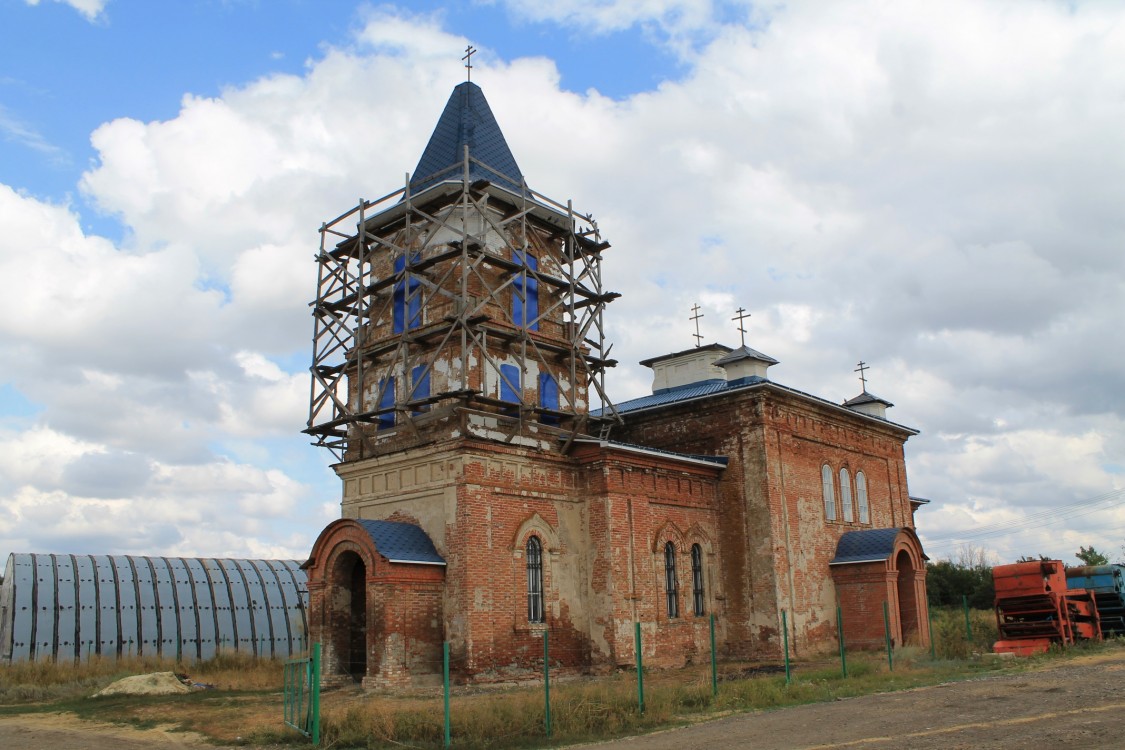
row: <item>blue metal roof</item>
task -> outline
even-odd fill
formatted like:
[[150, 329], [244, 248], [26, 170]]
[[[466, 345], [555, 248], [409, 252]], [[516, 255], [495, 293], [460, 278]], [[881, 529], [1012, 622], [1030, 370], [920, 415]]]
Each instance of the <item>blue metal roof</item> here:
[[445, 561], [437, 551], [432, 541], [420, 527], [409, 523], [379, 520], [353, 519], [363, 527], [371, 537], [378, 552], [392, 562], [401, 562], [445, 565]]
[[[616, 405], [617, 412], [621, 413], [660, 406], [699, 397], [712, 395], [736, 389], [763, 382], [768, 382], [765, 378], [757, 377], [749, 377], [731, 381], [713, 379], [667, 389], [662, 389], [650, 395], [637, 398]], [[601, 411], [594, 411], [595, 416], [601, 416]]]
[[880, 561], [885, 560], [892, 554], [895, 540], [900, 532], [901, 528], [886, 528], [847, 532], [839, 539], [834, 559], [830, 561], [829, 565]]
[[892, 408], [894, 404], [864, 390], [861, 394], [851, 399], [845, 401], [843, 405], [848, 407], [870, 403], [880, 403]]
[[463, 150], [468, 146], [470, 156], [477, 161], [470, 163], [469, 182], [484, 179], [497, 184], [522, 195], [522, 175], [480, 87], [470, 82], [464, 82], [454, 89], [423, 153], [411, 177], [410, 188], [414, 193], [446, 180], [463, 180]]

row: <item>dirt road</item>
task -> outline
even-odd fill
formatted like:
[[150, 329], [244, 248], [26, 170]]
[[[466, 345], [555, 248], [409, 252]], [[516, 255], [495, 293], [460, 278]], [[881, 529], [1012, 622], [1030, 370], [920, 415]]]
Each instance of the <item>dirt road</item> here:
[[[757, 750], [827, 750], [831, 748], [887, 748], [919, 750], [1062, 748], [1125, 748], [1125, 651], [1118, 650], [1085, 656], [1038, 671], [761, 713], [737, 715], [659, 734], [585, 746], [608, 750], [684, 750], [688, 748], [753, 748]], [[0, 745], [25, 750], [128, 750], [212, 747], [195, 735], [84, 722], [68, 715], [0, 716]]]
[[687, 748], [753, 748], [757, 750], [825, 750], [839, 748], [886, 748], [918, 750], [1010, 749], [1078, 747], [1104, 749], [1125, 748], [1125, 653], [1117, 652], [1091, 655], [1045, 670], [806, 706], [761, 713], [737, 715], [683, 729], [589, 746], [617, 750], [683, 750]]

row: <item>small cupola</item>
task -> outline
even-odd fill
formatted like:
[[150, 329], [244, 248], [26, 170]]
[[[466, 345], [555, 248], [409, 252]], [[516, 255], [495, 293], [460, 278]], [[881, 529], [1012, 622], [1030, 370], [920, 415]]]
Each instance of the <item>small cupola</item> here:
[[726, 371], [716, 365], [717, 360], [732, 351], [729, 347], [715, 343], [641, 361], [640, 364], [652, 368], [654, 373], [653, 394], [660, 393], [676, 388], [713, 382], [722, 382], [726, 380]]
[[844, 406], [855, 411], [882, 419], [886, 419], [886, 412], [887, 408], [893, 407], [893, 403], [865, 391], [858, 396], [844, 402]]
[[866, 372], [869, 368], [866, 362], [861, 360], [855, 369], [860, 375], [862, 390], [861, 394], [844, 402], [843, 406], [858, 412], [885, 420], [887, 408], [893, 407], [893, 403], [868, 392], [866, 388]]
[[749, 382], [768, 379], [767, 371], [770, 366], [778, 364], [778, 360], [744, 345], [714, 362], [715, 366], [723, 368], [726, 380], [730, 383], [739, 382]]

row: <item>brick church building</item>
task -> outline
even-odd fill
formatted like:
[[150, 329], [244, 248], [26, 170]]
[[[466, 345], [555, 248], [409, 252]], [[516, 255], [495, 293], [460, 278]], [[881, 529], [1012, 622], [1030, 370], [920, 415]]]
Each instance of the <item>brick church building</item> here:
[[592, 217], [529, 188], [479, 87], [469, 82], [456, 86], [412, 175], [402, 188], [376, 201], [366, 201], [321, 228], [309, 434], [339, 458], [334, 467], [343, 484], [342, 517], [322, 530], [307, 561], [310, 640], [323, 643], [327, 679], [361, 679], [367, 686], [394, 686], [439, 671], [445, 641], [458, 678], [481, 681], [519, 674], [538, 665], [548, 632], [553, 666], [596, 672], [635, 662], [634, 623], [640, 623], [645, 664], [668, 667], [709, 659], [712, 614], [721, 658], [777, 658], [782, 648], [782, 612], [786, 612], [790, 650], [803, 655], [837, 648], [837, 605], [841, 608], [848, 647], [883, 645], [885, 603], [895, 644], [928, 644], [924, 559], [912, 516], [920, 501], [908, 495], [903, 445], [915, 431], [886, 419], [887, 402], [866, 392], [839, 405], [772, 381], [773, 358], [745, 346], [707, 345], [646, 360], [654, 376], [653, 394], [614, 406], [606, 394], [605, 373], [612, 365], [602, 323], [605, 308], [617, 295], [603, 287], [600, 259], [609, 248]]

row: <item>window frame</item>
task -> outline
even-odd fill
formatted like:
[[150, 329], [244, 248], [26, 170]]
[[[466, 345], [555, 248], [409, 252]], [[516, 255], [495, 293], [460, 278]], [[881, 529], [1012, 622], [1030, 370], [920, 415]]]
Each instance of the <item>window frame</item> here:
[[822, 482], [822, 493], [826, 520], [834, 523], [837, 519], [837, 512], [835, 486], [835, 473], [829, 463], [822, 464], [821, 476]]
[[677, 577], [675, 544], [671, 541], [667, 541], [664, 547], [665, 569], [666, 604], [667, 615], [669, 619], [675, 619], [679, 617], [678, 585]]
[[869, 498], [868, 498], [866, 478], [865, 472], [858, 470], [855, 475], [856, 489], [856, 495], [858, 510], [858, 522], [862, 524], [871, 524]]
[[537, 535], [530, 535], [525, 545], [525, 565], [527, 580], [527, 618], [529, 623], [540, 624], [546, 622], [545, 613], [543, 562], [543, 551], [542, 542]]
[[695, 617], [703, 616], [706, 612], [705, 594], [703, 570], [703, 555], [701, 545], [697, 543], [692, 545], [691, 550], [693, 606], [693, 613]]
[[839, 471], [840, 495], [840, 502], [842, 513], [842, 520], [846, 523], [854, 523], [855, 517], [852, 497], [850, 473], [847, 467], [841, 467]]

